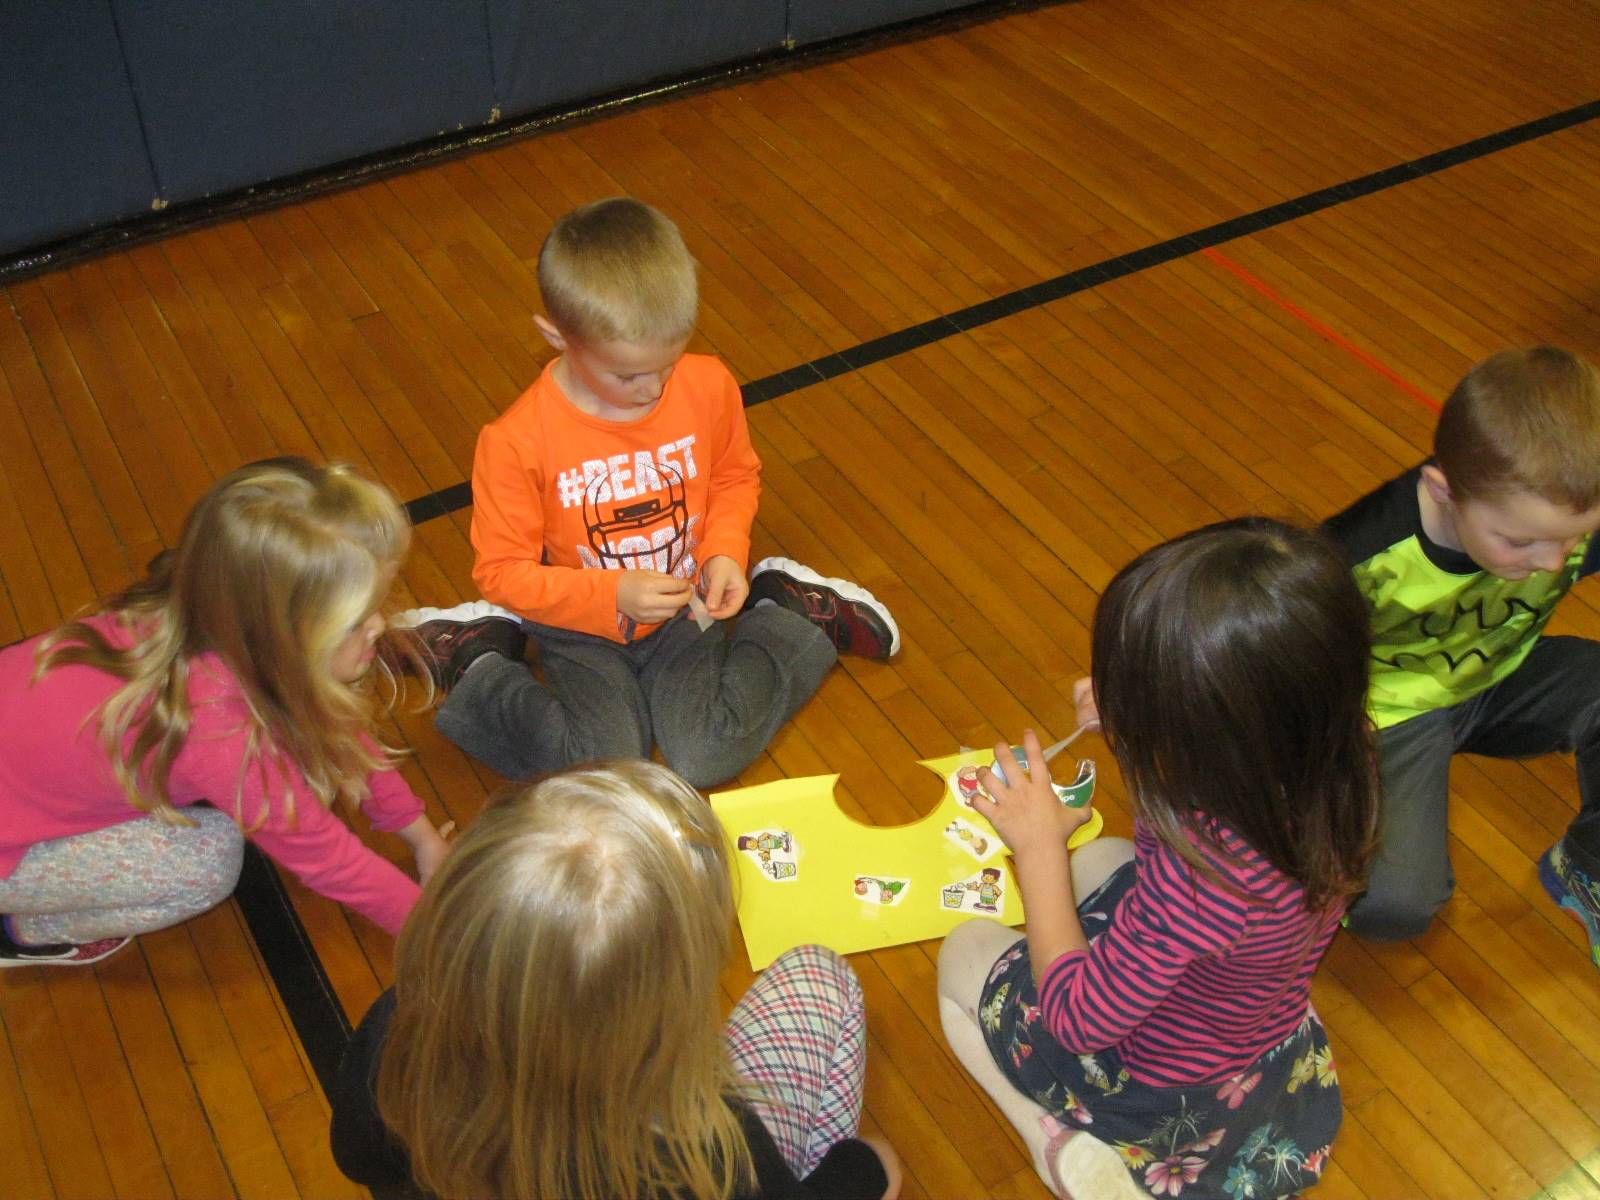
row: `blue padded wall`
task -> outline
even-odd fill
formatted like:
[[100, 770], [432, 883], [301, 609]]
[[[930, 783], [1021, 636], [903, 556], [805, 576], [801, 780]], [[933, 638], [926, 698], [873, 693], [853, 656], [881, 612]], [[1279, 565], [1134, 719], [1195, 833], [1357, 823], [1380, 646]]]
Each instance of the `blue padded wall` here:
[[828, 38], [859, 32], [876, 27], [959, 8], [969, 4], [973, 0], [789, 0], [790, 37], [796, 45], [805, 45]]
[[779, 49], [785, 38], [785, 0], [486, 0], [494, 55], [496, 86], [502, 108], [508, 118], [673, 76]]
[[588, 100], [865, 29], [962, 7], [968, 0], [0, 0], [0, 252], [21, 250], [147, 212], [159, 201], [174, 204], [243, 189], [452, 132], [550, 109], [571, 109]]
[[490, 56], [482, 0], [117, 0], [113, 0], [133, 88], [144, 118], [152, 161], [164, 198], [175, 203], [242, 187], [490, 120], [493, 104]]
[[17, 0], [0, 4], [0, 196], [0, 251], [21, 249], [151, 210], [157, 192], [118, 43], [109, 0]]

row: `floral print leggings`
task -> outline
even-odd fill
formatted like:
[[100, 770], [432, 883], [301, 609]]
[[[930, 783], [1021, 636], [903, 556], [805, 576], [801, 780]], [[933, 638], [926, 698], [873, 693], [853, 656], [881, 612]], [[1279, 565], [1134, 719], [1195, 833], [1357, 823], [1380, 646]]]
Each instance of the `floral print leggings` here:
[[[1064, 1049], [1043, 1027], [1025, 941], [1019, 941], [993, 964], [982, 996], [978, 1020], [994, 1061], [1015, 1087], [1052, 1115], [1062, 1128], [1085, 1130], [1117, 1151], [1133, 1179], [1151, 1196], [1199, 1200], [1273, 1200], [1298, 1194], [1318, 1181], [1343, 1117], [1337, 1073], [1324, 1028], [1310, 1007], [1298, 1028], [1236, 1075], [1225, 1080], [1180, 1087], [1157, 1087], [1132, 1078], [1113, 1048], [1081, 1056]], [[1104, 931], [1133, 882], [1135, 868], [1130, 861], [1079, 904], [1079, 915], [1090, 941]]]
[[242, 865], [244, 838], [233, 817], [208, 807], [187, 809], [194, 826], [171, 825], [145, 816], [88, 833], [40, 842], [30, 848], [10, 877], [0, 879], [0, 914], [6, 914], [12, 937], [29, 944], [80, 943], [152, 931], [174, 925], [207, 910], [226, 899], [236, 886]]

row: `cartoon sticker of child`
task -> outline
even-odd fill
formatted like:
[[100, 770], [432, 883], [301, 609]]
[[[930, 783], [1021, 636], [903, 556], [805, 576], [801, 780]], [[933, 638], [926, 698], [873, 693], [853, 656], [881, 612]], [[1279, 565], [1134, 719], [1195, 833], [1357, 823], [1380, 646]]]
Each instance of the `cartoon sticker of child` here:
[[906, 884], [901, 880], [884, 880], [873, 877], [856, 877], [854, 885], [855, 895], [866, 896], [874, 884], [878, 889], [878, 901], [883, 904], [891, 904]]
[[1003, 892], [998, 882], [1001, 874], [999, 868], [989, 867], [981, 871], [979, 881], [968, 883], [968, 889], [977, 892], [978, 898], [974, 907], [979, 910], [989, 912], [996, 912], [998, 901]]
[[764, 862], [769, 860], [773, 851], [787, 852], [791, 845], [790, 837], [786, 832], [772, 833], [765, 832], [758, 835], [740, 835], [737, 840], [738, 850], [754, 850], [758, 852], [758, 857]]
[[977, 767], [968, 765], [959, 769], [956, 775], [956, 781], [957, 789], [961, 799], [970, 806], [972, 799], [980, 793]]
[[953, 822], [946, 828], [946, 832], [953, 835], [961, 841], [968, 844], [975, 853], [980, 856], [986, 854], [988, 847], [987, 839], [977, 835], [972, 829], [958, 822]]

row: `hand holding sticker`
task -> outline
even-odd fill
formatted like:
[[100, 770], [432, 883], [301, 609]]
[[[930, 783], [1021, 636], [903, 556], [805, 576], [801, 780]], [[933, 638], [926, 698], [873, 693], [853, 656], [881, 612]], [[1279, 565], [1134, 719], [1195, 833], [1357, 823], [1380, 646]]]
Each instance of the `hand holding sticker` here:
[[[996, 770], [980, 769], [979, 780], [987, 796], [980, 794], [971, 800], [972, 809], [990, 821], [1007, 845], [1015, 852], [1032, 842], [1058, 839], [1064, 841], [1089, 818], [1091, 810], [1087, 805], [1071, 806], [1062, 803], [1053, 784], [1043, 750], [1034, 731], [1025, 731], [1023, 743], [1024, 759], [1020, 763], [1010, 746], [1002, 744], [996, 747]], [[1031, 769], [1025, 769], [1023, 762], [1038, 764]]]

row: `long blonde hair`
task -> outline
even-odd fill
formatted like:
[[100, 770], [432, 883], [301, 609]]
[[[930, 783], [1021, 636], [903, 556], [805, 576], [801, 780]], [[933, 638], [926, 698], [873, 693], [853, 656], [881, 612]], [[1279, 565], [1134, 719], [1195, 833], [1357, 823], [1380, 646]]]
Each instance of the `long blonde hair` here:
[[[370, 771], [388, 762], [391, 754], [367, 735], [370, 699], [333, 676], [333, 655], [347, 635], [380, 602], [409, 544], [410, 524], [392, 493], [343, 466], [318, 467], [300, 458], [276, 458], [247, 465], [219, 480], [190, 513], [177, 546], [156, 558], [145, 577], [109, 601], [109, 610], [133, 640], [121, 649], [84, 621], [69, 622], [40, 642], [35, 678], [67, 663], [91, 666], [125, 681], [98, 713], [98, 731], [117, 780], [134, 806], [172, 824], [189, 823], [171, 802], [170, 771], [191, 730], [190, 674], [198, 657], [213, 652], [237, 678], [253, 719], [244, 767], [234, 785], [236, 810], [246, 771], [281, 780], [286, 759], [324, 803], [361, 801]], [[293, 820], [293, 795], [283, 783], [283, 816]]]
[[628, 760], [570, 771], [515, 790], [487, 808], [431, 881], [397, 943], [396, 1006], [378, 1077], [377, 1096], [383, 1119], [407, 1146], [417, 1183], [454, 1200], [629, 1200], [658, 1193], [722, 1200], [754, 1179], [747, 1143], [728, 1100], [736, 1085], [719, 1027], [718, 978], [729, 949], [733, 902], [725, 842], [709, 805], [676, 774], [652, 763]]

